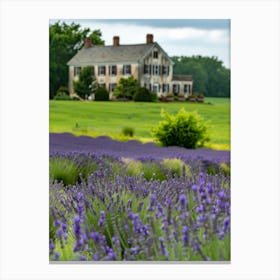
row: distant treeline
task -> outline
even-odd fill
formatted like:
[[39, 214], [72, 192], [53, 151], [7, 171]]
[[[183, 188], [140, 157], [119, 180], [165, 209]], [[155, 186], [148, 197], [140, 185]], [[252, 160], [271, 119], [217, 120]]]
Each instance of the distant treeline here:
[[193, 89], [193, 93], [202, 93], [206, 96], [211, 97], [230, 97], [230, 70], [224, 67], [221, 61], [216, 57], [190, 56], [192, 57], [182, 56], [175, 56], [171, 58], [175, 64], [173, 70], [175, 74], [192, 75], [194, 80]]

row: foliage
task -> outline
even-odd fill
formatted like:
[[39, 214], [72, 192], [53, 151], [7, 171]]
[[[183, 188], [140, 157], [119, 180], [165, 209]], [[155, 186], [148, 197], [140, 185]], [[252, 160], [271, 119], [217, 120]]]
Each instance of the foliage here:
[[57, 90], [57, 94], [60, 93], [64, 93], [68, 95], [69, 95], [69, 91], [67, 87], [63, 86], [59, 87], [59, 89]]
[[121, 98], [122, 99], [124, 98], [132, 101], [133, 97], [138, 90], [139, 86], [137, 80], [131, 76], [127, 78], [121, 78], [116, 86], [114, 90], [114, 95], [117, 99]]
[[[142, 170], [146, 164], [148, 169], [153, 164], [163, 171], [166, 180], [156, 180], [154, 174], [145, 177], [141, 174], [127, 175], [112, 168], [116, 162], [121, 168], [124, 163], [113, 157], [93, 156], [80, 154], [81, 159], [79, 163], [84, 166], [93, 161], [98, 168], [87, 176], [81, 175], [81, 181], [70, 187], [56, 181], [50, 180], [50, 210], [49, 257], [51, 261], [197, 261], [230, 261], [230, 250], [230, 179], [221, 174], [209, 175], [202, 172], [192, 172], [190, 177], [184, 173], [170, 177], [170, 172], [165, 173], [161, 162], [137, 160], [132, 170], [137, 170], [137, 163]], [[66, 159], [72, 160], [73, 155], [65, 155]], [[82, 164], [84, 159], [87, 164]], [[192, 165], [189, 170], [194, 170]]]
[[124, 127], [122, 130], [122, 135], [126, 136], [133, 137], [135, 132], [134, 128], [130, 127]]
[[95, 171], [97, 167], [96, 163], [89, 157], [86, 157], [82, 155], [72, 156], [67, 157], [62, 155], [60, 156], [54, 156], [50, 157], [49, 171], [49, 175], [50, 179], [55, 180], [59, 182], [63, 182], [64, 185], [74, 185], [75, 183], [80, 181], [80, 176], [87, 177], [91, 173]]
[[74, 89], [77, 94], [82, 98], [86, 98], [96, 91], [96, 80], [94, 74], [94, 70], [92, 66], [88, 66], [83, 68], [82, 69], [80, 72], [78, 81], [73, 81]]
[[54, 97], [53, 99], [56, 100], [61, 100], [65, 101], [68, 100], [72, 100], [71, 98], [67, 93], [63, 92], [58, 92]]
[[230, 97], [230, 70], [223, 66], [223, 63], [216, 57], [190, 56], [192, 57], [180, 56], [181, 57], [175, 56], [171, 58], [175, 63], [173, 70], [174, 70], [174, 74], [185, 74], [192, 75], [194, 80], [193, 89], [194, 92], [199, 92], [203, 93], [206, 97]]
[[94, 30], [92, 31], [88, 28], [84, 28], [82, 29], [80, 25], [75, 23], [67, 24], [63, 22], [58, 22], [49, 25], [49, 81], [50, 85], [49, 89], [50, 99], [54, 96], [61, 85], [68, 85], [68, 69], [67, 62], [82, 48], [83, 44], [83, 39], [86, 37], [90, 37], [94, 45], [104, 45], [104, 42], [101, 38], [102, 34], [100, 30]]
[[209, 139], [207, 131], [207, 127], [204, 122], [202, 117], [195, 112], [186, 112], [183, 107], [177, 114], [176, 116], [172, 115], [167, 112], [162, 110], [161, 116], [164, 120], [159, 123], [157, 127], [152, 130], [153, 137], [158, 141], [164, 146], [178, 146], [193, 149], [203, 145], [205, 142], [209, 141]]
[[185, 173], [185, 174], [187, 173], [190, 177], [190, 171], [189, 167], [180, 159], [176, 158], [169, 159], [171, 158], [165, 158], [162, 162], [162, 164], [166, 169], [171, 171], [172, 175], [176, 175], [181, 176]]
[[133, 97], [134, 102], [135, 101], [150, 102], [151, 102], [155, 100], [155, 96], [153, 95], [152, 94], [147, 88], [143, 87], [139, 87], [135, 93]]
[[109, 92], [105, 89], [107, 88], [102, 87], [98, 87], [95, 92], [95, 101], [108, 101], [109, 99]]

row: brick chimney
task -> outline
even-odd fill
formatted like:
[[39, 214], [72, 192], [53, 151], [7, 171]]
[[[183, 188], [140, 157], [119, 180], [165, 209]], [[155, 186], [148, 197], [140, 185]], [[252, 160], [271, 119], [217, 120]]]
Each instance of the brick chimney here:
[[84, 41], [84, 48], [88, 48], [92, 47], [92, 43], [90, 38], [85, 38]]
[[115, 46], [119, 46], [119, 42], [120, 40], [119, 36], [114, 36], [113, 39], [113, 45]]
[[146, 43], [149, 44], [153, 44], [153, 34], [147, 34], [146, 37]]

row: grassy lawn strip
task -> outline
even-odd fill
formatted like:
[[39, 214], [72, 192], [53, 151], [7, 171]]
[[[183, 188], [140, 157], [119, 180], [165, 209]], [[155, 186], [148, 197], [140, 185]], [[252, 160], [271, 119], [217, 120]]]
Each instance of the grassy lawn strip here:
[[121, 135], [121, 132], [124, 127], [133, 127], [135, 130], [134, 138], [143, 142], [153, 141], [150, 132], [152, 128], [156, 126], [161, 119], [160, 114], [162, 108], [172, 114], [176, 114], [180, 108], [184, 107], [186, 111], [197, 111], [211, 126], [209, 131], [211, 139], [207, 146], [216, 149], [230, 149], [230, 99], [224, 98], [206, 98], [205, 104], [173, 102], [171, 103], [155, 103], [133, 102], [96, 102], [62, 101], [50, 101], [49, 107], [50, 113], [50, 132], [68, 132], [77, 135], [86, 135], [94, 137], [102, 135], [106, 135], [118, 140], [124, 140], [128, 139]]

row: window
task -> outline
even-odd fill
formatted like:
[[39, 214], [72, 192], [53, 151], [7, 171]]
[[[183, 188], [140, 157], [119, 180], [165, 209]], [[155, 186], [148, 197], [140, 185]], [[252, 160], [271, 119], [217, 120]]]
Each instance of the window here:
[[168, 93], [169, 91], [169, 84], [163, 84], [163, 93]]
[[190, 85], [186, 84], [184, 86], [184, 93], [189, 93], [190, 89], [189, 91], [190, 88]]
[[151, 74], [151, 65], [145, 64], [144, 67], [144, 74]]
[[167, 75], [168, 77], [169, 73], [169, 66], [167, 65], [163, 65], [162, 68], [162, 73], [163, 75]]
[[114, 91], [116, 84], [117, 83], [110, 83], [109, 86], [109, 91], [110, 93], [114, 92]]
[[105, 88], [105, 83], [99, 83], [98, 86], [101, 87]]
[[126, 75], [130, 75], [131, 73], [131, 65], [123, 65], [123, 74]]
[[81, 67], [76, 67], [75, 65], [74, 70], [74, 76], [78, 76], [81, 70]]
[[158, 53], [159, 52], [155, 51], [153, 53], [153, 58], [156, 59], [158, 58]]
[[117, 72], [117, 66], [115, 65], [113, 65], [109, 67], [109, 70], [110, 76], [116, 76]]
[[99, 76], [103, 76], [106, 75], [106, 67], [104, 66], [98, 66], [98, 74]]
[[159, 65], [153, 65], [153, 75], [159, 75]]
[[153, 92], [157, 92], [156, 93], [160, 92], [160, 84], [156, 83], [154, 84], [153, 85]]
[[173, 84], [173, 92], [174, 94], [178, 94], [180, 90], [180, 85], [178, 84]]

